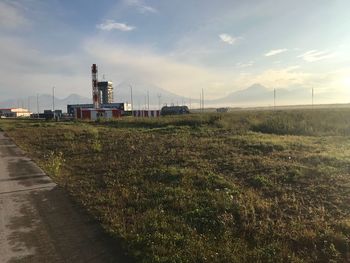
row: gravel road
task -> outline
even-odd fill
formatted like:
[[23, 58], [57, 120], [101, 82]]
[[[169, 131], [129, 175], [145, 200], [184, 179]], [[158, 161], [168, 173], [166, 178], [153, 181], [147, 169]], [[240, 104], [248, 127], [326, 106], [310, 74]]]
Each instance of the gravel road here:
[[5, 135], [0, 132], [0, 262], [53, 262], [131, 262], [123, 254], [118, 243], [104, 233], [98, 223], [91, 219], [79, 206], [72, 202], [66, 192], [59, 187]]

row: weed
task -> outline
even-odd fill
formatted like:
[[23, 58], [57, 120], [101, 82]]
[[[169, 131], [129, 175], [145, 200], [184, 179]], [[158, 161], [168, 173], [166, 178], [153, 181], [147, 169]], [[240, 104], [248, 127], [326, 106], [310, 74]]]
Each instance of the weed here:
[[46, 156], [47, 161], [45, 165], [45, 169], [50, 175], [54, 177], [58, 177], [60, 174], [61, 169], [64, 163], [63, 153], [62, 152], [58, 152], [56, 153], [52, 151]]
[[186, 116], [172, 116], [155, 119], [137, 119], [129, 118], [101, 121], [96, 123], [74, 122], [69, 124], [29, 122], [0, 122], [0, 126], [52, 176], [72, 193], [75, 199], [86, 207], [94, 217], [100, 220], [106, 230], [121, 241], [125, 249], [138, 262], [349, 262], [350, 210], [349, 206], [350, 128], [349, 109], [340, 110], [235, 112], [226, 114], [198, 114]]

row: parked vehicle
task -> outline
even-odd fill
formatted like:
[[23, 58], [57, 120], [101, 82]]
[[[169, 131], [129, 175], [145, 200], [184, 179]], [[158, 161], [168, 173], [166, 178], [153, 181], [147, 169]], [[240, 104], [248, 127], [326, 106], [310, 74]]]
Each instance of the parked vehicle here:
[[161, 115], [176, 115], [189, 114], [190, 112], [187, 106], [164, 106], [161, 110]]

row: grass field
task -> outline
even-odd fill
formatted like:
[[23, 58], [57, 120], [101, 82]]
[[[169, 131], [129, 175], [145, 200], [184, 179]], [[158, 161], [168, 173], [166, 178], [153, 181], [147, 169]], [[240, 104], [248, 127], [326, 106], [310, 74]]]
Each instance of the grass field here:
[[75, 200], [81, 204], [102, 224], [106, 231], [120, 241], [129, 255], [141, 262], [350, 262], [350, 109], [317, 110], [267, 111], [182, 116], [156, 119], [136, 119], [128, 118], [115, 121], [102, 121], [94, 123], [74, 122], [65, 123], [0, 120], [0, 126], [11, 137], [60, 185], [68, 190]]

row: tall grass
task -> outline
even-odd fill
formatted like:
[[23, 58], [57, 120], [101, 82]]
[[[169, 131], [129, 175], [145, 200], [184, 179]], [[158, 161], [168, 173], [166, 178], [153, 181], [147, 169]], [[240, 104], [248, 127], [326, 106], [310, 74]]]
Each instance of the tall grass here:
[[315, 110], [299, 111], [269, 111], [177, 116], [155, 119], [124, 119], [94, 123], [79, 122], [68, 124], [22, 123], [0, 124], [60, 185], [65, 186], [70, 193], [97, 218], [109, 233], [122, 241], [125, 249], [137, 262], [350, 262], [350, 209], [349, 205], [350, 165], [350, 121], [348, 117], [350, 110]]

